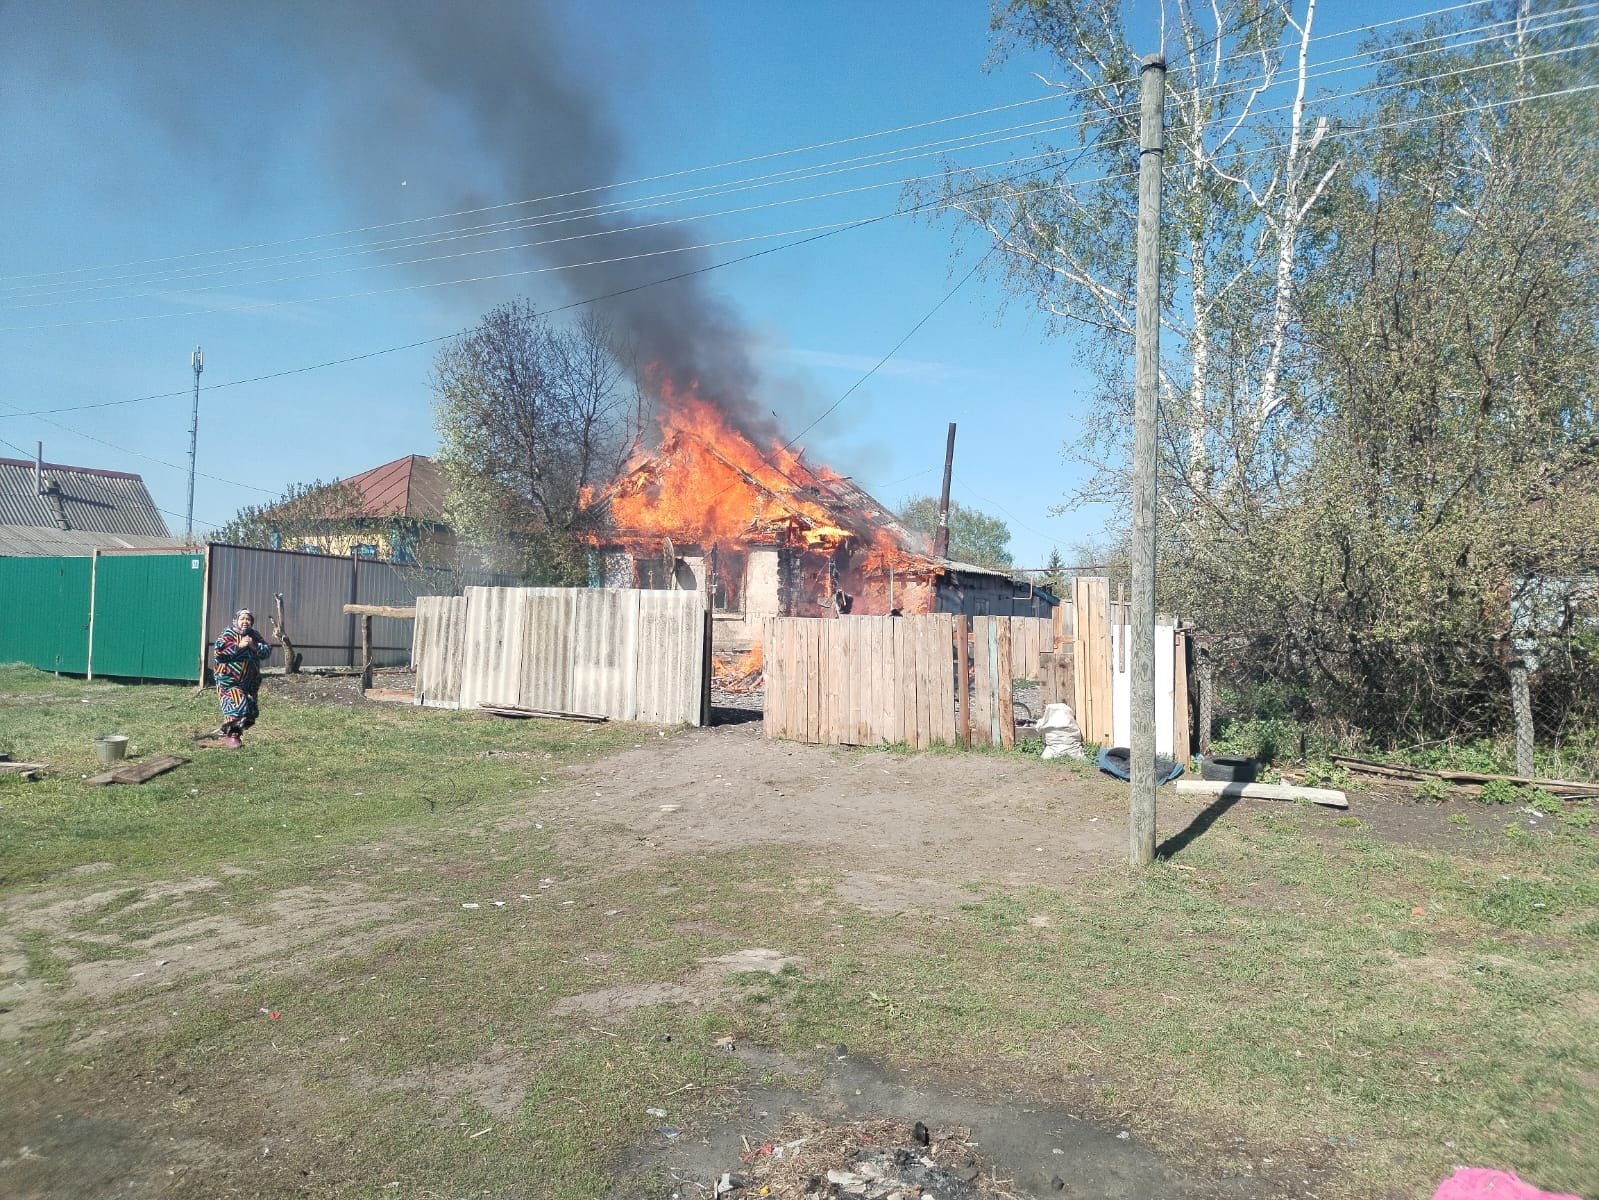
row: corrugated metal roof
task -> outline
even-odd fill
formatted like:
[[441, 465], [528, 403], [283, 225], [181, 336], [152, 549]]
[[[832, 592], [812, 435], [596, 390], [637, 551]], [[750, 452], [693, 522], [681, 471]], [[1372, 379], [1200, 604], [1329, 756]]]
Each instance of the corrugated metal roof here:
[[443, 472], [430, 458], [420, 455], [410, 455], [354, 476], [340, 482], [359, 490], [363, 497], [362, 516], [372, 517], [398, 515], [436, 523], [443, 520], [447, 484]]
[[140, 475], [51, 463], [43, 464], [43, 483], [56, 485], [60, 491], [41, 496], [34, 475], [35, 464], [31, 460], [0, 458], [0, 524], [57, 530], [63, 518], [71, 530], [165, 538], [171, 537], [164, 520], [155, 508]]
[[21, 557], [58, 556], [89, 557], [95, 549], [136, 548], [181, 548], [185, 545], [182, 539], [131, 534], [118, 534], [77, 530], [62, 530], [29, 525], [0, 524], [0, 557]]

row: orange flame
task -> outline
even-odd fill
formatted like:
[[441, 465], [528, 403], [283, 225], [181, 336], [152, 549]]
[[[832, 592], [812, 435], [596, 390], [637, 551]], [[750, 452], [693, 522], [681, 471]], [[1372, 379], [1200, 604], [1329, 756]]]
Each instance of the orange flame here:
[[[764, 457], [749, 439], [731, 426], [725, 414], [690, 387], [684, 390], [663, 379], [657, 382], [661, 392], [663, 444], [655, 452], [629, 465], [610, 499], [610, 514], [615, 528], [626, 533], [655, 533], [705, 547], [721, 542], [757, 544], [800, 542], [811, 548], [832, 549], [859, 535], [837, 524], [835, 516], [805, 494], [840, 478], [829, 471], [812, 469], [797, 454], [777, 442]], [[674, 474], [671, 488], [660, 487], [659, 469], [669, 464]]]

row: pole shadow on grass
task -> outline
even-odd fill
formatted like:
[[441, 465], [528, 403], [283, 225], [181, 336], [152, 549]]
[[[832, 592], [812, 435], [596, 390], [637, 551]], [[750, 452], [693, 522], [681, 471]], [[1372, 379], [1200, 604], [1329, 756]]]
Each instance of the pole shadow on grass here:
[[1164, 840], [1156, 849], [1156, 859], [1163, 860], [1173, 858], [1204, 834], [1217, 820], [1238, 802], [1238, 797], [1219, 796], [1193, 818], [1185, 828]]

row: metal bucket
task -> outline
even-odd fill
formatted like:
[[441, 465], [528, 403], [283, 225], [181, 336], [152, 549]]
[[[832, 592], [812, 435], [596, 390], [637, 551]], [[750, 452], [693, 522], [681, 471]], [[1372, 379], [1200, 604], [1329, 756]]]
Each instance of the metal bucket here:
[[102, 764], [109, 765], [124, 760], [129, 740], [128, 735], [104, 735], [94, 738], [95, 753]]

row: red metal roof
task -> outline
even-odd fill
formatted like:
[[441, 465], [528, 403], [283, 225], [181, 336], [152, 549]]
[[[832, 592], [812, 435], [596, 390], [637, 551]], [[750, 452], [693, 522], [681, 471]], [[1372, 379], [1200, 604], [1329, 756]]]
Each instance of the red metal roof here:
[[339, 482], [359, 490], [363, 498], [360, 517], [403, 516], [434, 523], [443, 522], [447, 484], [443, 472], [431, 458], [419, 455], [408, 455]]

